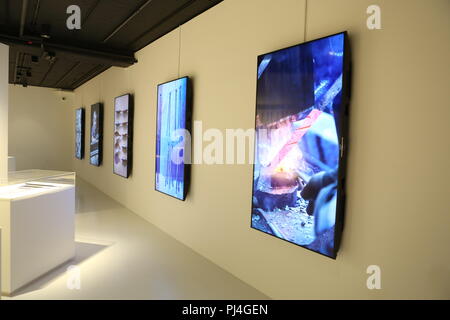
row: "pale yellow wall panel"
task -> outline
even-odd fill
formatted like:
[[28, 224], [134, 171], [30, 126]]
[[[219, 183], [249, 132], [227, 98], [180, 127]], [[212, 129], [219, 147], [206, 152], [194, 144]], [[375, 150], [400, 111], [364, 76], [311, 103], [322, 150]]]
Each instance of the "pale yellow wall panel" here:
[[16, 157], [16, 170], [35, 169], [66, 170], [72, 170], [72, 157], [74, 157], [74, 115], [73, 109], [74, 94], [70, 92], [59, 91], [54, 89], [29, 86], [25, 88], [19, 85], [9, 84], [9, 126], [8, 130], [9, 150], [9, 155]]
[[[362, 0], [308, 0], [306, 41], [348, 29], [352, 48], [354, 71], [351, 111], [349, 167], [348, 172], [348, 206], [342, 248], [335, 261], [250, 228], [252, 165], [193, 165], [190, 192], [186, 201], [182, 202], [154, 191], [154, 176], [156, 97], [156, 85], [183, 75], [192, 77], [194, 92], [193, 119], [203, 121], [203, 129], [254, 128], [257, 55], [305, 41], [305, 0], [226, 0], [136, 53], [139, 63], [126, 69], [110, 69], [76, 90], [76, 106], [87, 106], [87, 129], [86, 152], [88, 156], [89, 106], [101, 99], [105, 104], [105, 130], [103, 167], [97, 168], [89, 165], [87, 160], [73, 162], [79, 175], [141, 216], [233, 274], [274, 299], [338, 298], [450, 298], [449, 268], [450, 258], [448, 247], [450, 242], [448, 201], [450, 152], [448, 146], [450, 106], [447, 92], [449, 68], [449, 1], [425, 1], [388, 0], [376, 2], [381, 6], [382, 30], [368, 30], [366, 8], [373, 2]], [[135, 122], [133, 174], [128, 180], [112, 174], [112, 133], [114, 97], [128, 92], [135, 93]], [[368, 290], [366, 268], [372, 264], [380, 265], [382, 272], [382, 290]]]
[[[346, 226], [339, 260], [345, 265], [351, 263], [356, 267], [343, 269], [343, 280], [349, 286], [346, 295], [353, 297], [357, 291], [366, 290], [369, 298], [391, 298], [450, 297], [450, 280], [445, 280], [450, 272], [449, 236], [448, 231], [450, 221], [448, 200], [450, 173], [447, 167], [450, 160], [450, 151], [445, 136], [449, 137], [450, 99], [445, 93], [448, 89], [448, 84], [450, 44], [448, 40], [450, 35], [450, 1], [376, 1], [381, 9], [382, 30], [370, 30], [365, 27], [365, 10], [373, 1], [320, 1], [308, 1], [308, 40], [336, 31], [333, 27], [346, 28], [350, 34], [354, 66], [351, 109], [351, 135], [348, 176], [348, 205], [346, 215]], [[362, 265], [377, 264], [383, 269], [382, 290], [369, 291], [360, 286], [368, 276], [362, 270]]]

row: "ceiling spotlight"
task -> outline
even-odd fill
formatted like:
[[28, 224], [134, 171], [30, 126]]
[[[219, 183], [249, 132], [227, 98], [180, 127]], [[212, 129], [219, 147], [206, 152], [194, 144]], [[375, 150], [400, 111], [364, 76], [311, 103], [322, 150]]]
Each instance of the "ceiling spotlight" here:
[[48, 51], [44, 51], [43, 54], [43, 58], [46, 60], [50, 62], [54, 62], [56, 59], [55, 53], [53, 52]]
[[50, 37], [50, 25], [46, 24], [43, 24], [41, 27], [41, 31], [40, 35], [41, 37], [46, 39], [50, 39], [51, 35]]

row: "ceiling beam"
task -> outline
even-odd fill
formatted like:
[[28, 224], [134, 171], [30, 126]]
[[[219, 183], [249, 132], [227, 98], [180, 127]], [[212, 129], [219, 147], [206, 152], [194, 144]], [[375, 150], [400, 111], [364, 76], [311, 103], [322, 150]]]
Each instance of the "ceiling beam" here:
[[[147, 35], [156, 28], [162, 27], [161, 26], [161, 25], [171, 18], [178, 14], [190, 6], [195, 3], [196, 0], [189, 0], [178, 8], [167, 15], [155, 23], [153, 23], [151, 27], [140, 34], [127, 44], [128, 47], [133, 45]], [[175, 27], [174, 29], [180, 25], [181, 25], [181, 23], [176, 26]]]
[[70, 85], [67, 89], [73, 90], [75, 89], [84, 83], [88, 81], [97, 75], [108, 69], [111, 66], [105, 65], [97, 65], [93, 67], [93, 68], [83, 75], [78, 79], [72, 83]]
[[64, 81], [68, 76], [72, 74], [72, 73], [81, 63], [82, 62], [78, 61], [59, 79], [55, 84], [54, 87], [59, 87], [60, 83]]
[[39, 84], [41, 87], [45, 81], [46, 81], [47, 77], [52, 70], [54, 66], [57, 62], [57, 60], [53, 61], [49, 64], [49, 65], [47, 70], [41, 80]]
[[147, 0], [146, 2], [137, 9], [126, 19], [109, 34], [102, 42], [104, 43], [108, 41], [111, 38], [119, 31], [130, 21], [137, 15], [149, 4], [154, 0]]
[[34, 10], [32, 23], [31, 23], [33, 28], [34, 27], [36, 26], [39, 13], [40, 7], [40, 0], [37, 0]]
[[16, 46], [20, 51], [32, 54], [41, 54], [45, 51], [50, 51], [55, 53], [57, 57], [60, 56], [65, 56], [80, 61], [88, 61], [101, 64], [123, 67], [127, 67], [137, 62], [134, 56], [134, 53], [127, 51], [120, 51], [98, 46], [75, 45], [49, 40], [43, 41], [40, 37], [25, 35], [23, 38], [7, 34], [0, 34], [0, 42]]
[[84, 18], [83, 17], [82, 25], [85, 25], [87, 22], [89, 18], [93, 12], [97, 7], [100, 1], [101, 0], [96, 0], [95, 2], [88, 11]]
[[24, 33], [24, 31], [26, 19], [28, 4], [28, 0], [22, 0], [22, 6], [20, 24], [20, 29], [19, 36], [22, 37], [23, 37]]

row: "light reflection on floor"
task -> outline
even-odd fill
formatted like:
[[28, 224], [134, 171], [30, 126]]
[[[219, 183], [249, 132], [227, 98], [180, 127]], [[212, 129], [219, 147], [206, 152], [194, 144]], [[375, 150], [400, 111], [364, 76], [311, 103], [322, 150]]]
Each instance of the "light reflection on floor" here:
[[[143, 219], [131, 212], [84, 181], [77, 179], [76, 256], [73, 260], [59, 267], [16, 292], [12, 297], [2, 297], [2, 299], [207, 299], [267, 299], [268, 297], [199, 255]], [[70, 265], [78, 266], [80, 271], [81, 290], [70, 290], [67, 285], [70, 276], [66, 271]]]

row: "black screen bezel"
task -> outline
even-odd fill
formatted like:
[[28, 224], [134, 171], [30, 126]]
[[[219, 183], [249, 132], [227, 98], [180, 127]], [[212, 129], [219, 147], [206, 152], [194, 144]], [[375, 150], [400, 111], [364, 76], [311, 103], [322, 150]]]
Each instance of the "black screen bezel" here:
[[[185, 76], [161, 83], [157, 85], [156, 96], [156, 101], [155, 132], [155, 160], [154, 183], [154, 190], [158, 192], [173, 198], [181, 201], [185, 201], [190, 188], [191, 178], [191, 163], [186, 164], [184, 162], [184, 183], [183, 198], [179, 198], [167, 193], [157, 189], [156, 184], [156, 160], [157, 162], [156, 154], [157, 150], [156, 149], [157, 145], [156, 142], [158, 126], [158, 118], [159, 94], [158, 96], [159, 87], [165, 84], [183, 79], [187, 80], [186, 96], [186, 100], [185, 125], [185, 130], [187, 130], [191, 136], [191, 144], [188, 148], [192, 148], [192, 102], [193, 98], [192, 85], [192, 80], [189, 76]], [[191, 161], [192, 163], [192, 153], [191, 155]]]
[[[258, 72], [259, 62], [262, 57], [270, 54], [289, 49], [294, 47], [301, 46], [320, 40], [341, 34], [344, 34], [343, 80], [342, 78], [342, 91], [340, 108], [342, 111], [339, 117], [339, 122], [341, 130], [339, 138], [339, 148], [340, 152], [338, 174], [337, 198], [336, 211], [336, 219], [334, 233], [334, 248], [332, 256], [320, 252], [268, 233], [254, 227], [252, 223], [253, 201], [251, 202], [250, 223], [250, 228], [286, 242], [335, 260], [340, 247], [344, 223], [345, 212], [346, 194], [345, 190], [347, 165], [348, 142], [349, 111], [351, 79], [351, 62], [350, 47], [347, 30], [305, 42], [262, 54], [257, 56], [256, 79], [256, 98], [258, 91]], [[252, 193], [250, 199], [253, 199], [254, 192], [254, 176], [255, 164], [253, 164], [252, 181]], [[256, 130], [257, 100], [255, 102], [254, 127]], [[256, 152], [257, 145], [255, 140], [254, 147], [254, 152]]]
[[[134, 98], [133, 94], [129, 93], [130, 94], [125, 94], [114, 98], [114, 107], [113, 140], [113, 163], [112, 170], [115, 175], [125, 178], [129, 178], [132, 172], [133, 160], [133, 144], [134, 110]], [[128, 128], [127, 151], [127, 169], [126, 176], [121, 175], [115, 172], [114, 151], [114, 133], [115, 129], [116, 111], [116, 100], [124, 96], [128, 96]]]
[[[91, 104], [90, 133], [90, 140], [89, 138], [90, 145], [89, 152], [90, 150], [89, 157], [89, 163], [94, 166], [99, 167], [102, 165], [103, 159], [103, 126], [104, 116], [103, 107], [103, 103], [96, 103], [92, 105]], [[91, 159], [92, 145], [92, 124], [93, 114], [94, 108], [98, 108], [99, 112], [99, 132], [98, 153], [98, 159], [99, 157], [98, 165], [92, 163]]]
[[[76, 150], [76, 145], [75, 148], [75, 158], [81, 161], [84, 157], [85, 149], [85, 108], [82, 107], [75, 110], [75, 121], [78, 120], [76, 116], [78, 112], [81, 112], [80, 120], [81, 122], [81, 135], [80, 152], [80, 156], [78, 156]], [[76, 140], [77, 130], [77, 121], [75, 124], [75, 138]]]

